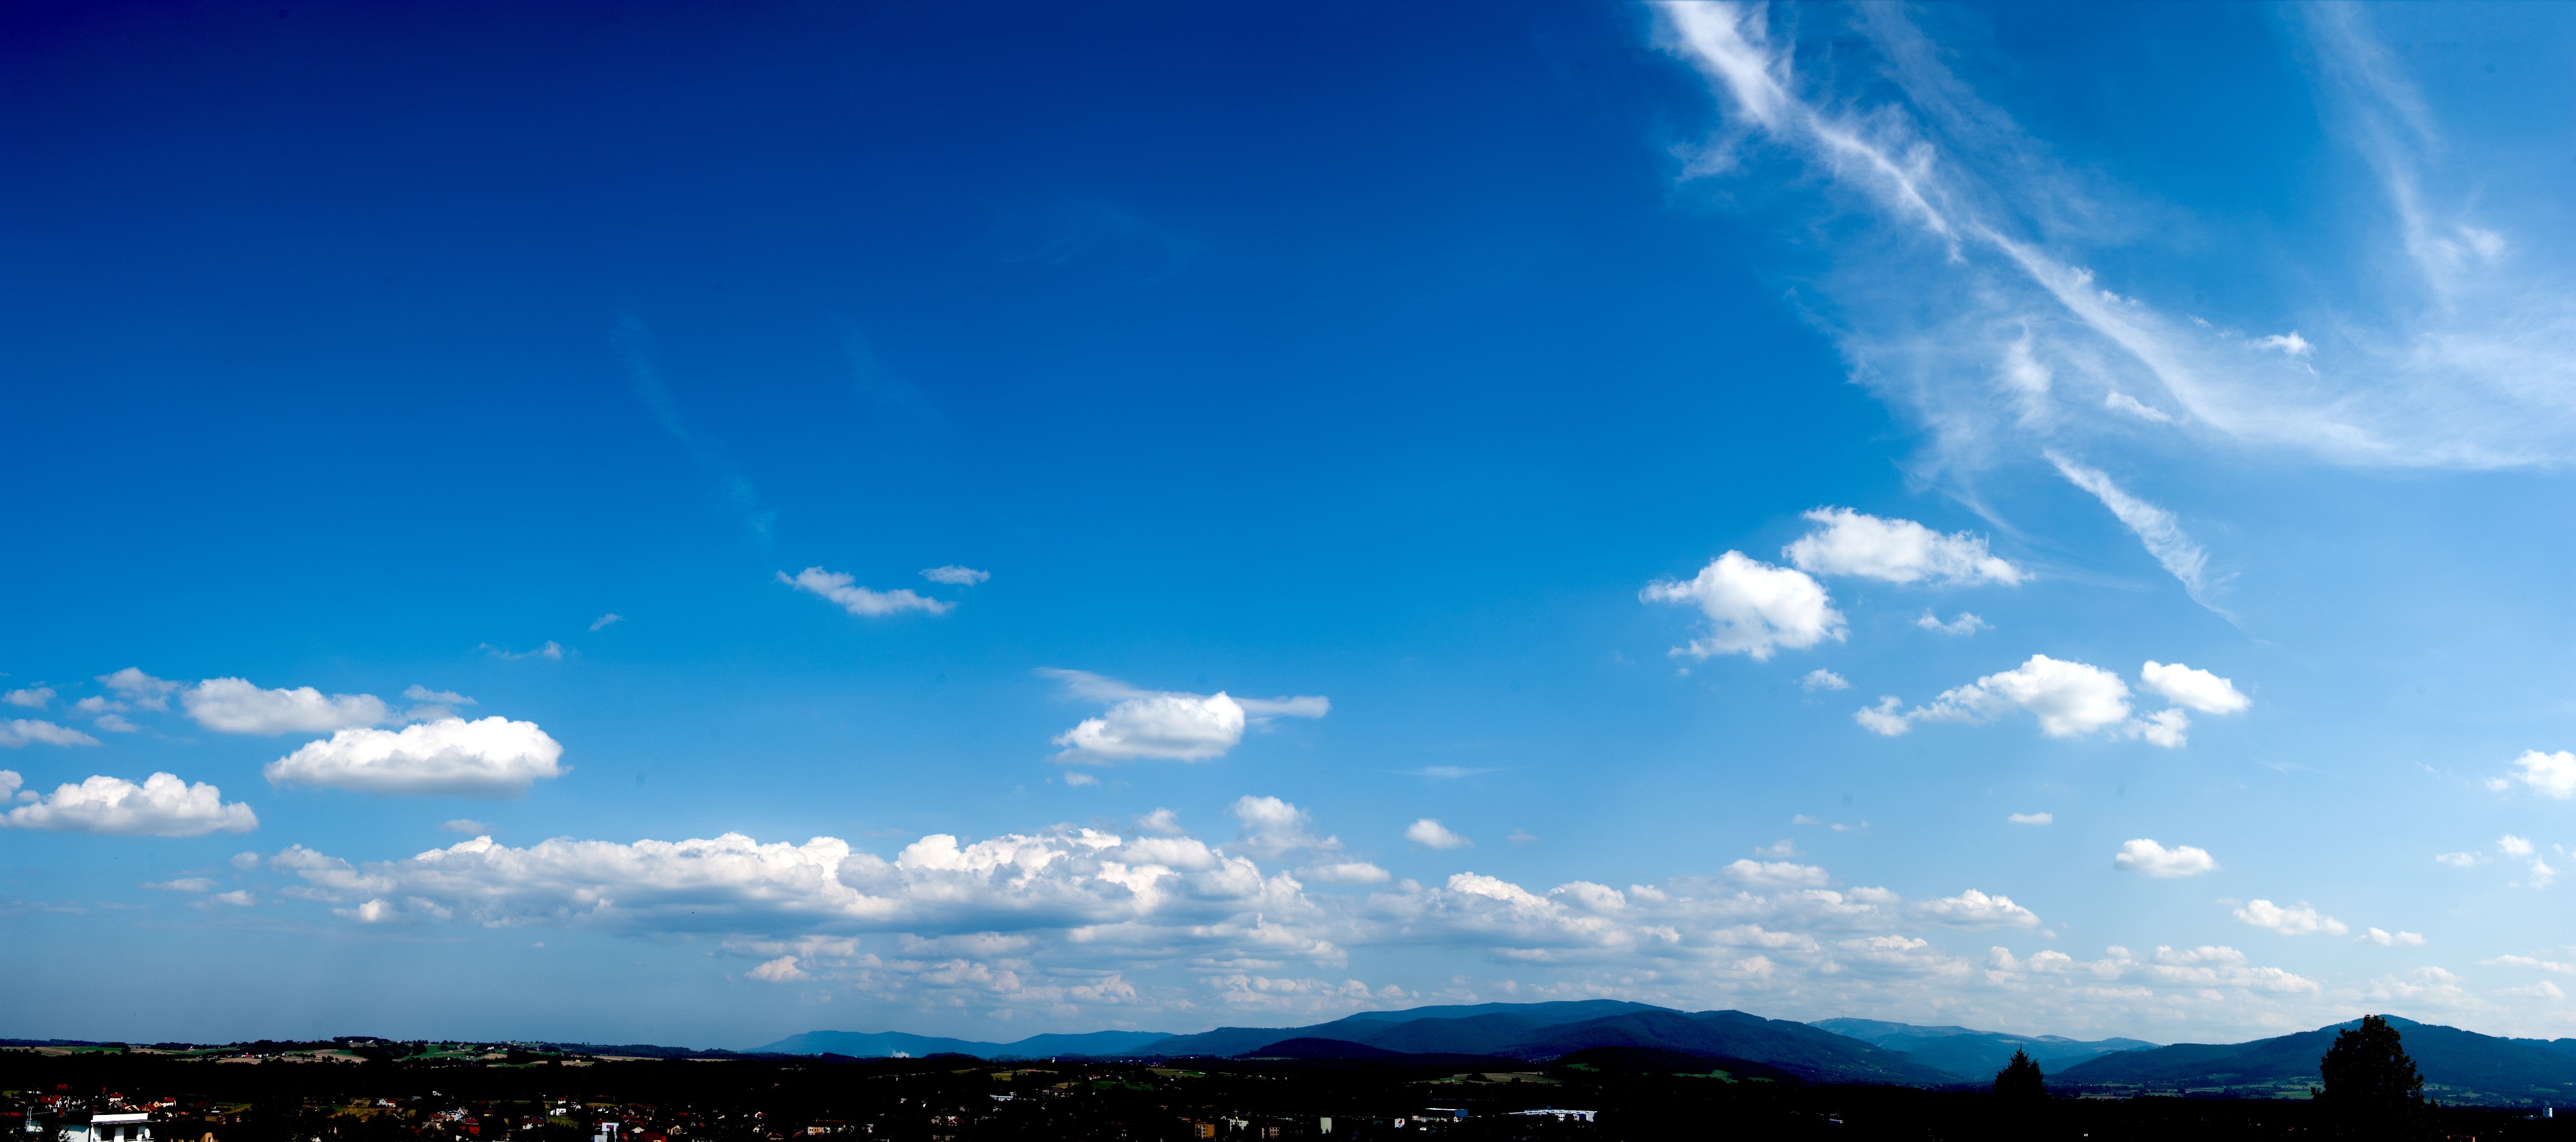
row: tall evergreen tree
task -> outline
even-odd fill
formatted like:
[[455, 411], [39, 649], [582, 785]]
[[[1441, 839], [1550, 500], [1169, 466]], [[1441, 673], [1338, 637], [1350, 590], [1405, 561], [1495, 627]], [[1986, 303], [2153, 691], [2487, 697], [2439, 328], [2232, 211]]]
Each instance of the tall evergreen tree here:
[[1999, 1097], [2019, 1102], [2043, 1099], [2047, 1096], [2043, 1072], [2037, 1063], [2028, 1056], [2025, 1050], [2017, 1049], [2014, 1055], [1994, 1079], [1993, 1091]]

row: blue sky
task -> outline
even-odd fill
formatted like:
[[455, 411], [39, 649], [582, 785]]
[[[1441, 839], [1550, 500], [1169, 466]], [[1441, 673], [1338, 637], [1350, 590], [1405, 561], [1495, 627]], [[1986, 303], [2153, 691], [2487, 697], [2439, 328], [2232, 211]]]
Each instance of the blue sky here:
[[0, 1019], [17, 1035], [149, 1040], [361, 1033], [749, 1045], [820, 1026], [1008, 1039], [1043, 1031], [1294, 1023], [1413, 1003], [1589, 997], [2175, 1041], [2237, 1038], [2379, 1011], [2514, 1035], [2576, 1035], [2567, 893], [2576, 775], [2568, 461], [2576, 449], [2566, 147], [2575, 20], [2559, 7], [1171, 6], [1167, 7], [221, 6], [16, 7], [0, 40], [0, 362], [12, 527], [1, 722]]

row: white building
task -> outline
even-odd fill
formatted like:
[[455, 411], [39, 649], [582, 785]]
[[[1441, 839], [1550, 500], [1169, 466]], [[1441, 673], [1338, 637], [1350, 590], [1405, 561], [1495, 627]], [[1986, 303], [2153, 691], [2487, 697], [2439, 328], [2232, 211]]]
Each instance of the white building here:
[[65, 1131], [69, 1142], [150, 1142], [153, 1136], [151, 1130], [151, 1116], [147, 1113], [134, 1112], [130, 1113], [104, 1113], [91, 1115], [88, 1125], [70, 1125]]

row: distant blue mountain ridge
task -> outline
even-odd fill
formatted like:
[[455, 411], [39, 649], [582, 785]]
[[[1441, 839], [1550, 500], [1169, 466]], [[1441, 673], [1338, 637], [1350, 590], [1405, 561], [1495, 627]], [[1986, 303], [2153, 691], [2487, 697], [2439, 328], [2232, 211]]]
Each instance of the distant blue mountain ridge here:
[[[1807, 1025], [1732, 1011], [1687, 1012], [1626, 1001], [1586, 1001], [1448, 1006], [1365, 1012], [1322, 1024], [1285, 1028], [1223, 1027], [1186, 1036], [1133, 1030], [1034, 1036], [1005, 1044], [898, 1033], [808, 1032], [756, 1049], [768, 1053], [878, 1057], [949, 1052], [990, 1059], [1080, 1056], [1115, 1058], [1201, 1056], [1446, 1064], [1471, 1058], [1540, 1062], [1609, 1050], [1751, 1075], [1775, 1075], [1813, 1082], [1946, 1086], [1985, 1085], [2016, 1050], [2025, 1051], [2048, 1072], [2051, 1087], [2063, 1090], [2300, 1094], [2316, 1080], [2317, 1062], [2341, 1025], [2240, 1044], [2160, 1046], [2128, 1037], [2088, 1041], [1857, 1019], [1830, 1019]], [[2576, 1040], [2507, 1039], [2392, 1017], [2432, 1091], [2447, 1102], [2576, 1103]]]

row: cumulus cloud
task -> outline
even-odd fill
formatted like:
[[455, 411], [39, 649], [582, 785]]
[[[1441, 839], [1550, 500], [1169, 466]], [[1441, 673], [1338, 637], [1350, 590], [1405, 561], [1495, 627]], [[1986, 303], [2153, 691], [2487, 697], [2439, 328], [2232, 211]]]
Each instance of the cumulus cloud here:
[[1449, 850], [1473, 846], [1473, 841], [1452, 831], [1435, 819], [1424, 818], [1416, 820], [1404, 830], [1404, 838], [1415, 845], [1434, 850]]
[[1827, 507], [1803, 513], [1806, 519], [1821, 526], [1784, 548], [1783, 554], [1795, 567], [1814, 574], [1856, 576], [1903, 584], [1971, 585], [1984, 584], [2019, 585], [2029, 573], [1991, 552], [1985, 539], [1964, 532], [1943, 534], [1911, 520], [1879, 518], [1850, 509]]
[[1345, 861], [1311, 866], [1300, 871], [1302, 876], [1319, 883], [1352, 885], [1386, 883], [1393, 877], [1386, 869], [1366, 861]]
[[2508, 856], [2527, 857], [2534, 855], [2535, 847], [2527, 838], [2511, 834], [2507, 834], [2500, 837], [2497, 843], [2497, 848]]
[[2363, 934], [2354, 942], [2386, 946], [2420, 946], [2426, 943], [2425, 937], [2421, 934], [2409, 931], [2400, 931], [2392, 933], [2376, 927], [2368, 927]]
[[[1932, 985], [1954, 995], [2115, 998], [2122, 1013], [2179, 1006], [2239, 1017], [2315, 985], [2220, 948], [2077, 961], [2054, 952], [1973, 960], [1944, 951], [1936, 939], [1964, 927], [2029, 931], [2036, 921], [2003, 896], [1979, 891], [1915, 902], [1882, 888], [1833, 889], [1823, 869], [1786, 863], [1741, 875], [1620, 885], [1573, 879], [1548, 889], [1470, 870], [1430, 884], [1395, 878], [1363, 861], [1324, 863], [1290, 876], [1190, 837], [1161, 816], [1162, 834], [1124, 835], [1070, 826], [976, 840], [932, 834], [883, 859], [832, 837], [768, 844], [743, 835], [624, 844], [557, 838], [517, 848], [479, 838], [403, 859], [359, 863], [292, 846], [267, 863], [300, 882], [282, 896], [320, 904], [353, 925], [560, 926], [654, 938], [695, 932], [714, 936], [738, 975], [758, 973], [880, 1001], [1065, 1019], [1222, 1012], [1221, 1021], [1336, 1017], [1361, 1007], [1613, 994], [1668, 1004], [1761, 1006], [1828, 994], [1888, 1003]], [[1507, 978], [1432, 995], [1358, 981], [1357, 948], [1405, 960], [1425, 946], [1481, 951]], [[1359, 885], [1360, 891], [1308, 892], [1305, 884]]]
[[49, 686], [37, 686], [37, 687], [14, 689], [0, 695], [0, 700], [12, 705], [33, 709], [42, 709], [57, 696], [57, 692]]
[[945, 565], [924, 570], [919, 573], [930, 582], [950, 585], [970, 586], [989, 580], [992, 576], [986, 571], [955, 565]]
[[[153, 773], [141, 784], [110, 776], [92, 776], [79, 784], [62, 784], [52, 793], [0, 816], [0, 823], [13, 828], [126, 835], [195, 836], [219, 831], [246, 832], [258, 827], [254, 811], [243, 803], [221, 801], [218, 787], [201, 782], [191, 785], [168, 773]], [[11, 773], [7, 785], [17, 785], [17, 775]]]
[[2438, 863], [2457, 868], [2467, 868], [2483, 862], [2483, 857], [2479, 854], [2468, 852], [2454, 852], [2450, 853], [2438, 854], [2433, 859]]
[[2132, 711], [2127, 685], [2114, 673], [2086, 664], [2036, 654], [2018, 668], [1979, 678], [1976, 682], [1941, 693], [1932, 703], [1899, 714], [1899, 700], [1888, 698], [1855, 716], [1865, 728], [1889, 736], [1902, 734], [1919, 721], [1989, 722], [2019, 709], [2035, 714], [2043, 733], [2052, 737], [2075, 736], [2123, 723]]
[[1195, 761], [1220, 757], [1238, 745], [1247, 727], [1264, 725], [1279, 717], [1321, 718], [1329, 712], [1330, 700], [1315, 695], [1270, 699], [1237, 699], [1221, 691], [1211, 695], [1146, 690], [1096, 674], [1076, 670], [1042, 669], [1039, 674], [1062, 681], [1074, 696], [1112, 703], [1101, 716], [1086, 719], [1052, 741], [1063, 748], [1059, 760], [1103, 762], [1143, 758]]
[[1740, 884], [1757, 887], [1822, 887], [1830, 883], [1830, 877], [1822, 867], [1783, 861], [1760, 861], [1739, 858], [1721, 870], [1729, 877]]
[[1956, 896], [1926, 901], [1914, 906], [1914, 913], [1923, 918], [1946, 925], [1965, 928], [2037, 927], [2041, 921], [2036, 914], [2005, 896], [1988, 894], [1975, 889], [1968, 889]]
[[[2533, 792], [2551, 798], [2564, 800], [2576, 796], [2576, 752], [2564, 751], [2545, 753], [2535, 750], [2527, 750], [2512, 762], [2521, 772], [2511, 775]], [[2495, 789], [2508, 787], [2502, 778], [2490, 783]]]
[[1981, 630], [1991, 629], [1991, 625], [1974, 613], [1962, 612], [1946, 623], [1928, 610], [1914, 623], [1918, 628], [1946, 635], [1959, 636], [1971, 635]]
[[120, 699], [134, 707], [155, 710], [166, 710], [169, 695], [181, 688], [181, 683], [156, 678], [134, 667], [127, 667], [96, 679], [118, 694]]
[[2168, 665], [2149, 660], [2143, 666], [2141, 675], [2145, 686], [2175, 705], [2215, 715], [2224, 715], [2242, 712], [2250, 707], [2251, 700], [2235, 688], [2231, 680], [2177, 663]]
[[10, 719], [0, 722], [0, 747], [21, 748], [32, 743], [41, 743], [63, 746], [95, 746], [100, 744], [99, 740], [85, 733], [41, 719]]
[[1341, 847], [1337, 838], [1315, 836], [1308, 830], [1312, 820], [1305, 810], [1276, 797], [1247, 795], [1238, 799], [1228, 810], [1242, 826], [1235, 847], [1258, 858], [1268, 860], [1299, 849], [1335, 850]]
[[2158, 878], [2188, 877], [2218, 870], [2220, 866], [2206, 850], [2193, 846], [2184, 845], [2168, 849], [2152, 839], [2140, 838], [2127, 841], [2113, 858], [2115, 868]]
[[2285, 907], [2263, 899], [2255, 899], [2233, 910], [2232, 915], [2240, 922], [2287, 936], [2314, 934], [2343, 935], [2350, 931], [2347, 925], [2305, 904]]
[[391, 714], [383, 700], [368, 694], [325, 695], [313, 687], [263, 689], [244, 679], [227, 677], [203, 680], [179, 694], [187, 714], [205, 728], [225, 733], [274, 735], [292, 732], [325, 732], [346, 727], [370, 725], [387, 720]]
[[909, 589], [881, 591], [855, 585], [855, 576], [830, 571], [818, 566], [807, 568], [792, 577], [781, 571], [776, 576], [778, 582], [814, 594], [840, 606], [853, 616], [876, 617], [916, 611], [933, 615], [943, 614], [954, 608], [954, 603], [922, 596]]
[[1844, 690], [1850, 688], [1850, 683], [1840, 675], [1828, 669], [1818, 668], [1801, 677], [1801, 684], [1804, 689], [1811, 692], [1820, 690], [1831, 691]]
[[2043, 826], [2053, 823], [2053, 814], [2045, 811], [2035, 813], [2016, 813], [2008, 815], [2007, 819], [2008, 823]]
[[112, 732], [123, 733], [139, 733], [140, 727], [118, 714], [109, 713], [100, 715], [94, 719], [94, 723], [98, 728]]
[[1802, 649], [1830, 639], [1838, 642], [1847, 636], [1846, 618], [1832, 606], [1826, 588], [1802, 571], [1766, 564], [1730, 550], [1705, 566], [1692, 581], [1657, 580], [1639, 592], [1642, 601], [1686, 604], [1698, 607], [1709, 621], [1708, 634], [1670, 653], [1703, 660], [1715, 655], [1740, 653], [1764, 662], [1779, 648]]
[[262, 773], [273, 785], [313, 785], [392, 795], [447, 795], [496, 798], [524, 796], [535, 779], [559, 777], [565, 770], [558, 763], [563, 747], [533, 723], [492, 716], [472, 722], [452, 717], [391, 731], [371, 728], [344, 729], [326, 740], [313, 742], [266, 766]]

